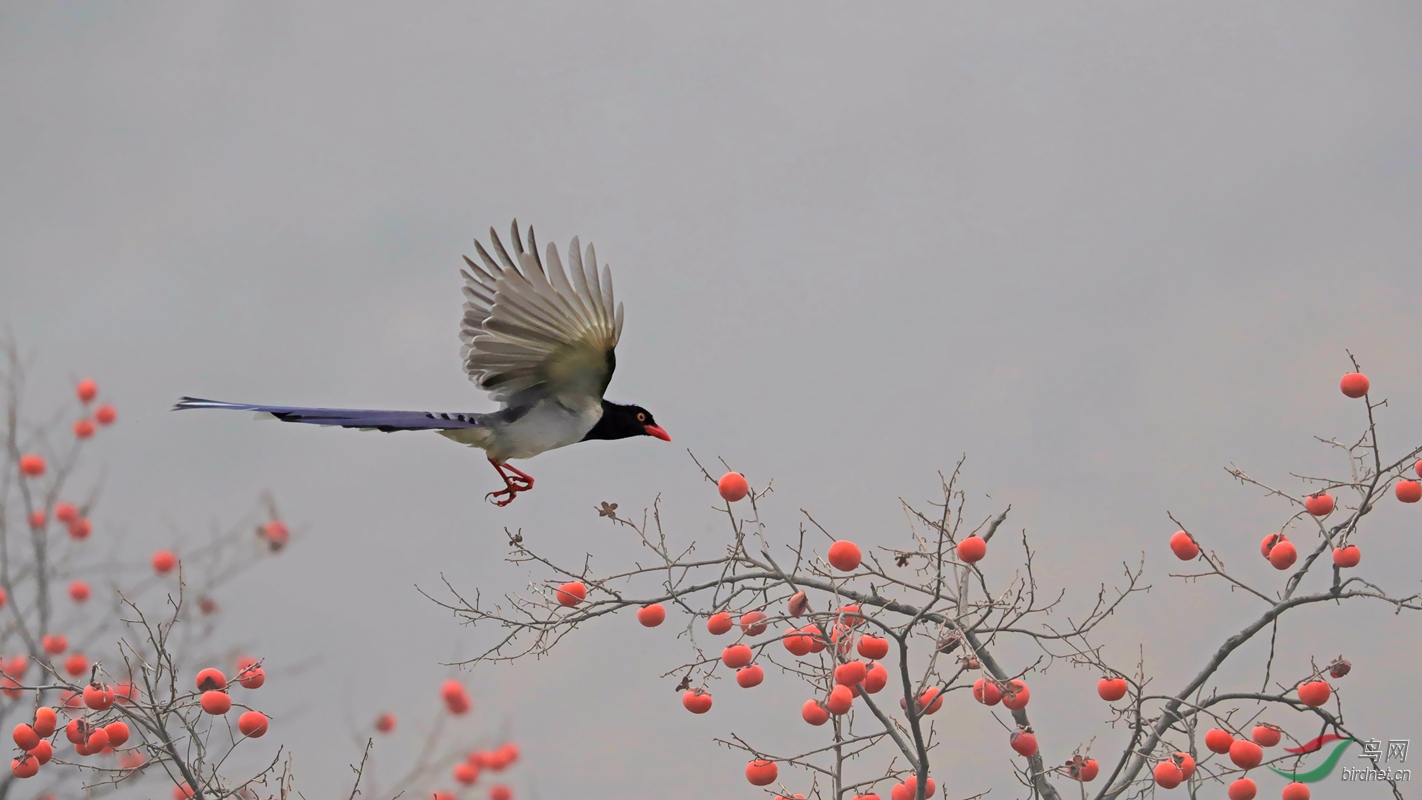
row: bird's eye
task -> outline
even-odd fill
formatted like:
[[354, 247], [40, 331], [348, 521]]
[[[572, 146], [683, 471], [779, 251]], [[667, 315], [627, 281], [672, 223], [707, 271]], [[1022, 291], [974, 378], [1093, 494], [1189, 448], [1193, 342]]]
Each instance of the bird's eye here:
[[646, 414], [641, 412], [637, 413], [637, 420], [640, 422], [646, 422]]

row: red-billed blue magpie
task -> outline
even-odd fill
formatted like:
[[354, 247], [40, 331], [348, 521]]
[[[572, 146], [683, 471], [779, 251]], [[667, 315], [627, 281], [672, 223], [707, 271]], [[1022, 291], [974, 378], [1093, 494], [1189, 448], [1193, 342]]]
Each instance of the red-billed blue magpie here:
[[174, 409], [211, 408], [257, 411], [259, 418], [378, 431], [433, 430], [454, 441], [483, 449], [506, 486], [486, 496], [502, 507], [533, 486], [534, 478], [506, 463], [582, 441], [649, 435], [669, 442], [671, 438], [644, 407], [609, 402], [603, 398], [616, 366], [614, 351], [623, 327], [623, 305], [614, 301], [610, 270], [604, 264], [600, 276], [592, 244], [583, 254], [576, 236], [569, 246], [571, 281], [554, 244], [547, 245], [546, 261], [539, 259], [533, 228], [528, 229], [526, 250], [515, 219], [512, 228], [512, 256], [491, 228], [490, 237], [495, 257], [476, 240], [479, 264], [466, 256], [464, 313], [461, 333], [463, 366], [470, 380], [501, 404], [502, 409], [487, 413], [448, 413], [291, 407], [221, 402], [183, 396]]

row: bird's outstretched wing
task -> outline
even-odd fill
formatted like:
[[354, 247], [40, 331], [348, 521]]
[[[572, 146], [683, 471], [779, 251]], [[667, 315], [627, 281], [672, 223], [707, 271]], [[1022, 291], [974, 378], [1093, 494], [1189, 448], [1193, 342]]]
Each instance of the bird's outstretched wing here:
[[461, 353], [468, 378], [505, 405], [514, 405], [542, 395], [585, 395], [600, 400], [615, 370], [614, 350], [623, 326], [623, 307], [614, 300], [610, 270], [604, 265], [600, 275], [592, 244], [581, 254], [578, 238], [573, 237], [569, 250], [571, 281], [553, 244], [547, 245], [546, 264], [539, 259], [533, 230], [530, 226], [526, 251], [515, 220], [512, 227], [514, 254], [508, 252], [493, 229], [489, 232], [496, 259], [476, 240], [475, 245], [482, 265], [465, 256], [468, 270], [460, 270], [466, 281]]

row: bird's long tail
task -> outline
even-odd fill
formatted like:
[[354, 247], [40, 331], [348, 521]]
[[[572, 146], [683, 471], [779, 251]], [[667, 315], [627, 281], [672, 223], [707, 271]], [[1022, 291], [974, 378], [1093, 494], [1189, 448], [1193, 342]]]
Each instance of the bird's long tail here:
[[485, 427], [488, 415], [475, 413], [438, 413], [432, 412], [292, 407], [234, 403], [189, 397], [182, 397], [172, 410], [207, 408], [257, 412], [258, 418], [273, 418], [281, 421], [389, 432], [417, 430], [453, 430]]

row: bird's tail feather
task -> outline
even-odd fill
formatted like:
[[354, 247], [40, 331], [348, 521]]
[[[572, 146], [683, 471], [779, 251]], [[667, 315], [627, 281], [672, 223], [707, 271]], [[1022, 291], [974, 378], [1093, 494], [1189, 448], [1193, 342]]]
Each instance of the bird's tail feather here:
[[485, 414], [319, 408], [276, 406], [223, 402], [183, 396], [172, 410], [197, 409], [225, 409], [257, 412], [258, 418], [274, 418], [281, 421], [389, 432], [412, 430], [453, 430], [485, 427], [487, 419]]

